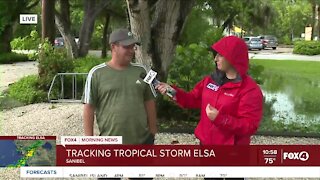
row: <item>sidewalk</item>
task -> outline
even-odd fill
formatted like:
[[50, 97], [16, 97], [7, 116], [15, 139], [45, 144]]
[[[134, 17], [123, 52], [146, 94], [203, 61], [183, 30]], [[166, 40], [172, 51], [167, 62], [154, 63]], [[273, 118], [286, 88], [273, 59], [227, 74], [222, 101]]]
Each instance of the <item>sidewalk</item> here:
[[38, 62], [34, 61], [31, 62], [22, 62], [10, 64], [1, 64], [0, 67], [0, 92], [2, 92], [6, 89], [7, 89], [9, 85], [15, 82], [25, 76], [33, 74], [37, 74], [38, 68], [37, 70]]
[[263, 59], [280, 60], [293, 60], [310, 61], [319, 61], [320, 63], [320, 55], [309, 56], [305, 55], [298, 55], [290, 53], [285, 53], [273, 54], [261, 53], [257, 54], [253, 53], [249, 53], [249, 58], [252, 59]]

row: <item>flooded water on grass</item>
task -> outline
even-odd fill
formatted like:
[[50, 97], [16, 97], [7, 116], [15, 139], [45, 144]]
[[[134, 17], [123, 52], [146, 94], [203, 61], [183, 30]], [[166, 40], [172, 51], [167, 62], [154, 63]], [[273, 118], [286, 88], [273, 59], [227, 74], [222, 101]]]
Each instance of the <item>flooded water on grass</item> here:
[[266, 116], [270, 118], [275, 121], [281, 121], [286, 124], [294, 123], [305, 124], [320, 123], [320, 78], [311, 80], [304, 78], [298, 77], [288, 77], [283, 75], [275, 74], [271, 74], [267, 77], [266, 77], [262, 85], [263, 93], [265, 98], [266, 104], [269, 104], [270, 110]]

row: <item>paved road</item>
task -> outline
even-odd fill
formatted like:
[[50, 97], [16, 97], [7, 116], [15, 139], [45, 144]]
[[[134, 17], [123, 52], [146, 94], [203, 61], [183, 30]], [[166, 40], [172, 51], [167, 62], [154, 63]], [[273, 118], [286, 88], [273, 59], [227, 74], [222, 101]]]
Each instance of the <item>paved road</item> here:
[[101, 57], [101, 50], [89, 50], [89, 53], [88, 54], [92, 56], [99, 57]]
[[292, 51], [294, 49], [290, 48], [278, 48], [275, 50], [269, 49], [258, 51], [259, 50], [253, 51], [249, 51], [249, 57], [252, 59], [264, 59], [283, 60], [294, 60], [311, 61], [320, 61], [320, 55], [310, 56], [305, 55], [301, 55], [293, 54]]
[[280, 60], [290, 60], [307, 61], [319, 61], [320, 63], [320, 55], [312, 56], [299, 55], [287, 54], [283, 53], [285, 54], [250, 54], [249, 52], [249, 57], [252, 59], [263, 59]]

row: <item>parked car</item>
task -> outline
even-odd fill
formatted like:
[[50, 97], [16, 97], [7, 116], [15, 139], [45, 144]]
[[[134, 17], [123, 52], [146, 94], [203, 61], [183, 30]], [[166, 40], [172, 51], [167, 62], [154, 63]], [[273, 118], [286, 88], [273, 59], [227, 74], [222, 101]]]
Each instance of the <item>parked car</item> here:
[[55, 38], [54, 42], [54, 46], [57, 47], [63, 47], [64, 45], [64, 39], [62, 37], [58, 37], [56, 38]]
[[263, 44], [263, 49], [267, 48], [271, 48], [275, 50], [276, 49], [278, 45], [278, 41], [276, 37], [271, 35], [260, 35], [262, 36], [258, 36], [261, 40]]
[[254, 49], [262, 50], [263, 49], [263, 45], [261, 40], [259, 39], [261, 38], [255, 37], [245, 37], [243, 38], [245, 42], [246, 43], [249, 50]]
[[[63, 47], [64, 45], [64, 39], [61, 37], [57, 37], [56, 39], [55, 37], [54, 46], [57, 47]], [[79, 42], [80, 44], [79, 39], [79, 38], [76, 37], [75, 40], [76, 43], [79, 47]]]

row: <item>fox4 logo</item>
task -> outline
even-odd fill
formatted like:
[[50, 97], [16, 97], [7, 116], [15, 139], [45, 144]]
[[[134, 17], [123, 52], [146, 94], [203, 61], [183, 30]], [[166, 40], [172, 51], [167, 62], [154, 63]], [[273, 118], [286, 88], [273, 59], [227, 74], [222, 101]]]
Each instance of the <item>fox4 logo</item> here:
[[296, 160], [307, 161], [309, 158], [309, 153], [305, 151], [300, 151], [302, 152], [284, 152], [283, 155], [283, 159], [285, 160], [287, 159], [292, 160]]

